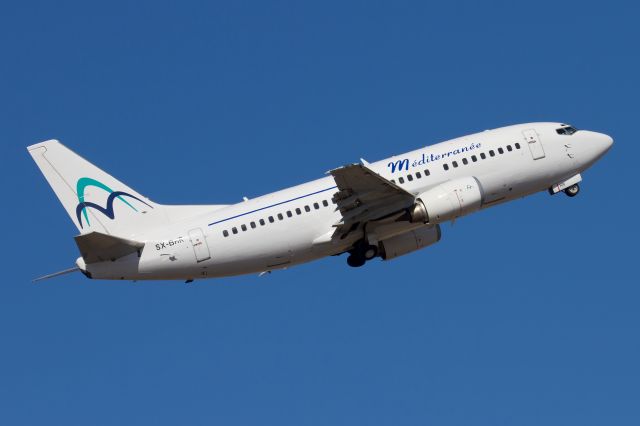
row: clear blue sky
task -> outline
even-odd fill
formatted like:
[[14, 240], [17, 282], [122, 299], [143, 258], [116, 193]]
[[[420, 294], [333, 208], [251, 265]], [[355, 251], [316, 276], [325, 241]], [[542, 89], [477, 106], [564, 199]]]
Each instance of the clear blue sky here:
[[[640, 289], [638, 285], [638, 77], [640, 73], [638, 7], [632, 2], [397, 2], [55, 2], [5, 1], [0, 11], [0, 138], [2, 149], [3, 278], [0, 287], [0, 423], [4, 425], [428, 425], [640, 425]], [[614, 149], [584, 177], [581, 194], [574, 199], [542, 193], [444, 225], [440, 244], [389, 263], [374, 262], [359, 270], [348, 269], [342, 256], [262, 277], [252, 276], [207, 281], [188, 286], [180, 282], [98, 282], [74, 274], [33, 286], [31, 278], [71, 266], [78, 254], [72, 238], [77, 232], [25, 150], [26, 145], [55, 137], [140, 191], [161, 203], [231, 203], [322, 176], [325, 170], [364, 158], [371, 161], [460, 135], [509, 124], [542, 120], [562, 121], [613, 135]]]

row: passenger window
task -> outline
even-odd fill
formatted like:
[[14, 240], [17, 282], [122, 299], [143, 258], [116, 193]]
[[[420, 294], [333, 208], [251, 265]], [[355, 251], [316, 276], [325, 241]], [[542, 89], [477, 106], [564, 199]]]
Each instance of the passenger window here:
[[232, 233], [235, 234], [239, 233], [238, 232], [237, 228], [235, 227], [232, 228]]
[[389, 180], [393, 183], [395, 183], [395, 180], [393, 179]]
[[427, 169], [425, 169], [424, 172], [425, 176], [429, 176], [430, 175], [430, 171]]
[[283, 217], [282, 213], [278, 213], [277, 216], [279, 220], [283, 220], [284, 217]]
[[416, 178], [419, 179], [423, 176], [421, 174], [420, 172], [416, 172]]
[[264, 219], [260, 219], [259, 222], [261, 226], [265, 226], [265, 222]]
[[457, 161], [453, 161], [452, 164], [455, 169], [456, 167], [457, 169], [458, 165]]
[[499, 147], [498, 150], [499, 154], [504, 154], [504, 151], [502, 147]]
[[486, 159], [486, 157], [485, 153], [481, 153], [480, 155], [481, 159]]
[[516, 149], [520, 149], [521, 148], [519, 143], [516, 143], [514, 144]]
[[268, 219], [270, 223], [274, 223], [275, 221], [274, 217], [273, 216], [269, 216]]
[[408, 174], [407, 177], [408, 181], [413, 181], [413, 176], [410, 174]]
[[399, 178], [399, 183], [402, 184], [404, 184], [404, 178], [402, 177]]
[[313, 204], [314, 208], [317, 210], [319, 209], [319, 205], [317, 202]]
[[242, 223], [241, 228], [243, 232], [248, 230], [247, 229], [247, 228], [245, 224], [243, 224]]
[[472, 155], [471, 158], [473, 162], [477, 162], [477, 157], [474, 155]]
[[449, 170], [449, 166], [446, 162], [444, 165], [443, 163], [443, 167], [445, 171], [448, 171]]
[[490, 150], [489, 153], [491, 157], [494, 157], [495, 156], [495, 152], [492, 150]]
[[324, 207], [328, 207], [328, 202], [325, 200], [323, 200], [322, 203]]
[[463, 158], [462, 161], [463, 164], [466, 165], [468, 164], [468, 162], [467, 158]]
[[302, 213], [300, 208], [296, 208], [295, 210], [297, 215], [300, 215]]
[[255, 229], [256, 227], [256, 223], [252, 221], [251, 223], [250, 221], [250, 225], [252, 229]]
[[230, 236], [229, 235], [228, 231], [226, 230], [223, 231], [223, 236], [226, 237]]
[[291, 215], [293, 215], [291, 211], [287, 211], [286, 213], [289, 218], [293, 216]]
[[507, 145], [507, 147], [506, 147], [509, 152], [513, 151], [512, 150], [512, 149], [511, 145]]
[[310, 212], [311, 209], [310, 208], [308, 205], [305, 205], [304, 208], [306, 212]]

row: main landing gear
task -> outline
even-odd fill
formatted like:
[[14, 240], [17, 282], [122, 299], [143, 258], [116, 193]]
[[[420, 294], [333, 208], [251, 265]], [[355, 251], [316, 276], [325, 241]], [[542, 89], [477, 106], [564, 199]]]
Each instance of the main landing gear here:
[[572, 197], [576, 196], [579, 193], [580, 189], [579, 185], [578, 184], [574, 184], [564, 189], [564, 192], [567, 196]]
[[366, 261], [370, 260], [374, 258], [378, 255], [378, 246], [368, 244], [366, 241], [361, 241], [355, 244], [353, 249], [349, 252], [350, 254], [347, 260], [348, 265], [352, 267], [360, 267], [364, 265]]

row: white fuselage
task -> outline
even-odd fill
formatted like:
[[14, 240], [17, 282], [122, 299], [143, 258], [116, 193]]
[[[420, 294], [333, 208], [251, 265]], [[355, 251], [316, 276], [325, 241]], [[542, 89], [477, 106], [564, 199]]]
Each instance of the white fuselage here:
[[[328, 239], [341, 217], [332, 199], [336, 189], [336, 182], [332, 175], [233, 205], [222, 207], [144, 234], [145, 247], [139, 255], [133, 254], [114, 261], [85, 264], [80, 257], [77, 265], [94, 278], [119, 279], [193, 279], [255, 273], [279, 269], [348, 251], [356, 241], [363, 238], [365, 231], [360, 229], [341, 240]], [[486, 131], [436, 144], [369, 164], [370, 169], [416, 196], [447, 181], [472, 175], [477, 181], [482, 194], [481, 209], [548, 189], [577, 175], [593, 164], [611, 146], [611, 139], [603, 134], [582, 130], [570, 135], [558, 134], [559, 123], [529, 123]]]

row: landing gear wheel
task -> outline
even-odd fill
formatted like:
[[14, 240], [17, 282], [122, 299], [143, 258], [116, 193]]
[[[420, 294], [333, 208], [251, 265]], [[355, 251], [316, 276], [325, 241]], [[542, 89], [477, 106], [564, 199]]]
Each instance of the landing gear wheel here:
[[368, 261], [376, 257], [378, 253], [378, 247], [373, 245], [369, 245], [364, 248], [363, 253], [364, 258]]
[[362, 256], [355, 254], [351, 254], [347, 259], [347, 264], [351, 267], [359, 267], [363, 266], [366, 262], [366, 259]]
[[578, 184], [574, 184], [564, 189], [565, 194], [570, 197], [574, 197], [575, 196], [579, 193], [580, 189]]
[[368, 244], [365, 240], [361, 240], [354, 245], [353, 249], [349, 252], [350, 254], [347, 260], [348, 265], [352, 267], [359, 267], [363, 266], [366, 262], [375, 258], [378, 254], [378, 248], [376, 245], [372, 245]]

